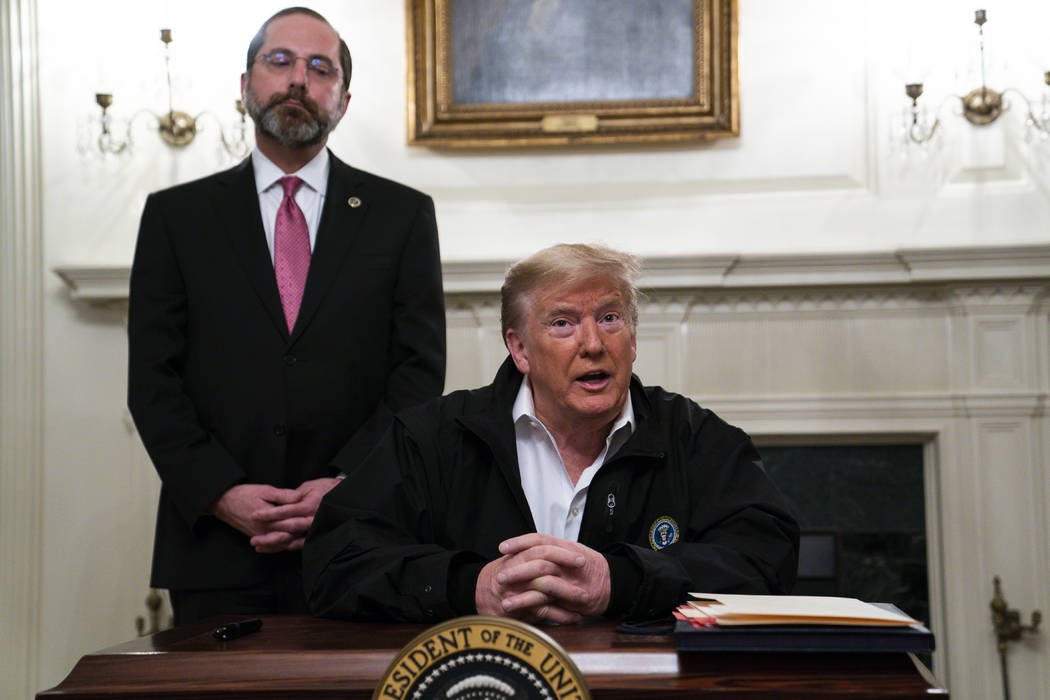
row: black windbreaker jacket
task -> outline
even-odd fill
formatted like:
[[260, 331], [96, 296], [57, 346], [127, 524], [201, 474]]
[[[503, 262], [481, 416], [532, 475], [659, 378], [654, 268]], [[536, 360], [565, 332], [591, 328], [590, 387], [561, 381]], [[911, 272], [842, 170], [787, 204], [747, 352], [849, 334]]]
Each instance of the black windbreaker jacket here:
[[[481, 567], [500, 556], [497, 545], [506, 539], [536, 530], [520, 481], [511, 408], [523, 377], [508, 358], [491, 385], [476, 390], [455, 392], [400, 414], [372, 454], [358, 465], [341, 465], [348, 478], [324, 497], [303, 551], [305, 589], [314, 614], [339, 618], [431, 622], [475, 612], [474, 589]], [[767, 476], [749, 436], [688, 399], [656, 387], [645, 387], [633, 376], [630, 390], [637, 424], [628, 442], [599, 469], [590, 486], [578, 541], [604, 554], [610, 563], [612, 598], [606, 616], [648, 619], [667, 614], [692, 591], [748, 593], [789, 593], [796, 577], [799, 528], [786, 502]]]

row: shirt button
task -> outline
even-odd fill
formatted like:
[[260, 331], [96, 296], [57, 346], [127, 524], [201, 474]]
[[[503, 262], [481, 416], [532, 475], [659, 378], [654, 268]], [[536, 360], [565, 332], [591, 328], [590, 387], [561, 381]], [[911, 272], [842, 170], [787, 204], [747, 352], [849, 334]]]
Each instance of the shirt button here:
[[297, 358], [293, 355], [285, 355], [283, 358], [284, 363], [288, 366], [292, 366], [297, 363]]
[[579, 509], [576, 507], [572, 507], [570, 512], [573, 517], [578, 517], [579, 515]]
[[426, 584], [423, 589], [425, 593], [429, 593], [433, 590], [431, 585], [430, 584]]
[[280, 437], [286, 435], [286, 427], [282, 424], [276, 424], [273, 428], [273, 432], [275, 436]]

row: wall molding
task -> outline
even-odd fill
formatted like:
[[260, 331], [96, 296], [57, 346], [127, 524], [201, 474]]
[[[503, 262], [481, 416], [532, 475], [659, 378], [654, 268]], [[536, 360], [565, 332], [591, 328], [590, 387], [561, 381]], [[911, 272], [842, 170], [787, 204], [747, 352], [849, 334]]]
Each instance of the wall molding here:
[[901, 419], [990, 417], [1003, 416], [1038, 418], [1046, 413], [1050, 400], [1045, 392], [1032, 391], [1005, 393], [918, 393], [909, 395], [895, 394], [862, 394], [831, 396], [824, 395], [807, 397], [796, 395], [780, 397], [766, 395], [753, 397], [708, 395], [691, 397], [698, 402], [717, 409], [724, 417], [733, 416], [746, 421], [775, 420], [785, 415], [798, 419], [820, 418], [840, 420], [850, 418]]
[[30, 697], [39, 690], [42, 560], [43, 460], [43, 285], [41, 174], [35, 0], [0, 0], [0, 81], [6, 88], [0, 92], [0, 225], [0, 563], [0, 598], [3, 602], [0, 641], [0, 695], [12, 698]]
[[[875, 288], [886, 285], [908, 285], [925, 282], [946, 282], [1002, 280], [1050, 279], [1050, 245], [927, 249], [912, 249], [889, 252], [812, 254], [800, 255], [729, 255], [644, 257], [641, 285], [646, 290], [740, 288], [789, 288], [867, 285]], [[73, 298], [98, 303], [126, 301], [130, 266], [107, 264], [69, 264], [54, 268], [54, 272], [66, 283]], [[478, 261], [447, 261], [442, 265], [446, 295], [497, 294], [511, 260], [482, 260]]]

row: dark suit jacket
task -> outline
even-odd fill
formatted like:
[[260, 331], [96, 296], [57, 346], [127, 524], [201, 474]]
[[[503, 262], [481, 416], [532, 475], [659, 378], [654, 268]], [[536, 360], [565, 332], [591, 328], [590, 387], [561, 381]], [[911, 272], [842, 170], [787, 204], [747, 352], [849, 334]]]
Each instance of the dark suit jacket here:
[[151, 582], [156, 588], [193, 589], [247, 586], [262, 582], [285, 557], [255, 554], [246, 537], [206, 512], [223, 491], [238, 483], [262, 483], [294, 488], [307, 479], [336, 475], [332, 460], [353, 464], [373, 446], [396, 411], [442, 392], [445, 360], [444, 305], [433, 200], [420, 192], [346, 165], [332, 156], [326, 197], [299, 316], [289, 336], [265, 239], [250, 158], [228, 171], [149, 195], [143, 213], [131, 276], [129, 316], [129, 409], [162, 482]]

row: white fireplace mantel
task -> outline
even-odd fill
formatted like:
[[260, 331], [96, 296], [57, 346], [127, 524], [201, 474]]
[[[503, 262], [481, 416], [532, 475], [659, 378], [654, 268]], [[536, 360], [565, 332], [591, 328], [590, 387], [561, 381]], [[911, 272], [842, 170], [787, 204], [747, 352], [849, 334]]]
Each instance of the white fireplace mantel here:
[[[1050, 279], [1050, 249], [1049, 245], [990, 248], [904, 249], [893, 252], [755, 256], [723, 255], [648, 258], [644, 260], [643, 288], [652, 290], [701, 288], [786, 287], [841, 285], [872, 285], [959, 281]], [[127, 297], [130, 266], [107, 264], [70, 264], [56, 267], [53, 271], [68, 285], [72, 298], [101, 303], [125, 301]], [[497, 293], [510, 261], [450, 261], [442, 264], [446, 294]]]

